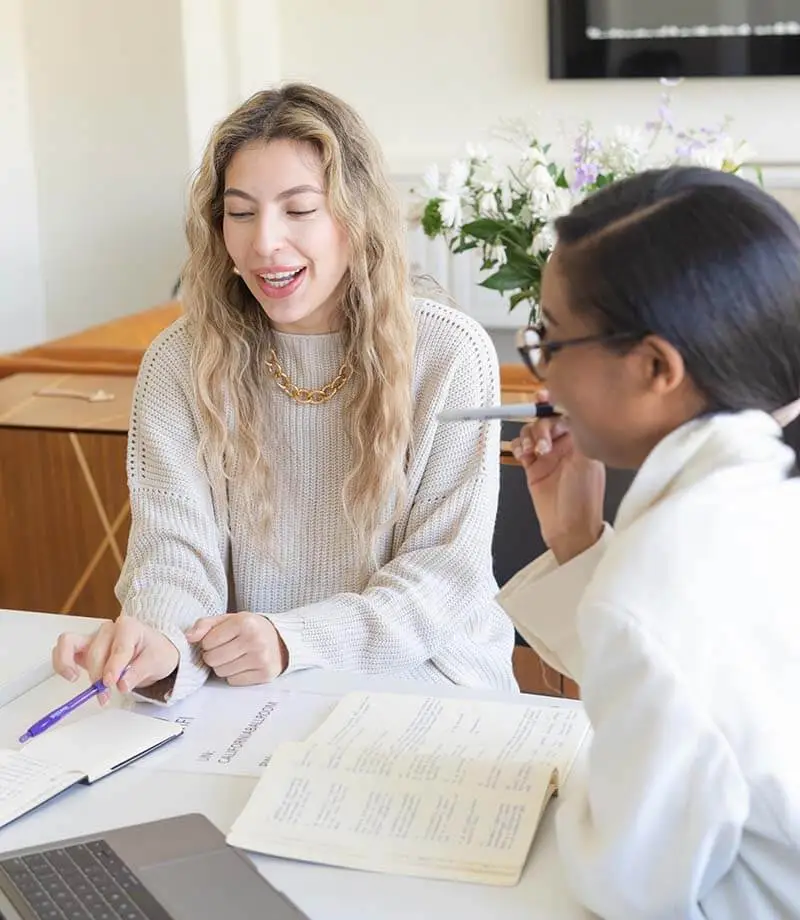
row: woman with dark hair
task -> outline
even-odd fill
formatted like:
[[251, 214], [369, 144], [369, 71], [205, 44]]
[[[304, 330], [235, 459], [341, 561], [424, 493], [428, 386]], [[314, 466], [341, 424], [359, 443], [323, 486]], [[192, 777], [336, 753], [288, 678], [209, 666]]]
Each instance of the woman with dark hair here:
[[[542, 326], [526, 331], [524, 353], [565, 415], [527, 425], [513, 449], [521, 461], [549, 552], [513, 578], [499, 598], [521, 632], [548, 662], [578, 681], [593, 728], [585, 793], [577, 790], [560, 808], [557, 829], [566, 872], [580, 901], [604, 918], [800, 918], [800, 639], [797, 571], [800, 489], [794, 453], [784, 442], [777, 417], [800, 393], [800, 227], [780, 204], [754, 185], [732, 175], [693, 167], [650, 172], [613, 184], [580, 204], [557, 224], [559, 241], [542, 280]], [[611, 529], [602, 519], [605, 465], [639, 470]]]

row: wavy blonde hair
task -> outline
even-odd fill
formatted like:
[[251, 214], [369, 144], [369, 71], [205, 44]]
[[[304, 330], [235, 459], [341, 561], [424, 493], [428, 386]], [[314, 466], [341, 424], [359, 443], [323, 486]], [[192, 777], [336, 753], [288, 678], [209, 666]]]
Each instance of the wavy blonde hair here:
[[265, 365], [273, 338], [268, 317], [233, 268], [222, 236], [225, 171], [236, 152], [245, 144], [284, 139], [311, 145], [321, 159], [328, 202], [334, 220], [347, 231], [351, 258], [343, 281], [341, 306], [347, 358], [354, 371], [348, 386], [347, 433], [355, 459], [343, 485], [342, 510], [350, 521], [365, 557], [371, 554], [377, 534], [402, 505], [406, 493], [405, 464], [411, 445], [414, 326], [403, 222], [397, 196], [389, 183], [379, 146], [357, 113], [340, 99], [311, 85], [292, 84], [256, 93], [219, 124], [212, 135], [191, 188], [186, 229], [190, 253], [182, 274], [182, 296], [192, 337], [192, 362], [195, 393], [202, 421], [200, 452], [214, 486], [223, 488], [232, 478], [244, 493], [252, 523], [268, 538], [273, 505], [264, 387], [269, 384]]

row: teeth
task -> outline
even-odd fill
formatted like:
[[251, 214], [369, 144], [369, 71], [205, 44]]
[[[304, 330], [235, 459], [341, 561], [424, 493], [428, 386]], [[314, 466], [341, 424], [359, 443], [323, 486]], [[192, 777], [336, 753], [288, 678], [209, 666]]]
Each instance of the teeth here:
[[290, 283], [302, 269], [283, 272], [275, 272], [265, 273], [260, 276], [264, 281], [275, 287], [283, 287]]

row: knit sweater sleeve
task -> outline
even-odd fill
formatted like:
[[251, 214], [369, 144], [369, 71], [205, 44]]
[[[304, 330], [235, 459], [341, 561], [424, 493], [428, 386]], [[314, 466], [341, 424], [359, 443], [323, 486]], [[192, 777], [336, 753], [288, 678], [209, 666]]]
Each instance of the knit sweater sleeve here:
[[426, 458], [415, 483], [411, 475], [412, 504], [395, 534], [393, 557], [375, 572], [361, 593], [339, 593], [324, 600], [270, 616], [289, 650], [289, 671], [314, 666], [371, 673], [409, 671], [431, 659], [455, 641], [467, 618], [502, 616], [493, 599], [497, 589], [492, 572], [491, 547], [499, 488], [499, 423], [438, 425], [436, 417], [440, 411], [494, 404], [499, 400], [499, 375], [495, 351], [484, 329], [463, 317], [437, 341], [441, 347], [445, 334], [462, 338], [447, 367], [430, 356], [437, 344], [422, 345], [423, 380], [418, 386], [415, 414], [415, 453]]
[[131, 527], [126, 558], [116, 591], [124, 615], [137, 618], [165, 634], [179, 649], [180, 662], [175, 680], [167, 698], [171, 702], [187, 695], [204, 683], [208, 672], [195, 648], [188, 644], [184, 633], [200, 617], [224, 613], [227, 605], [227, 578], [225, 564], [225, 540], [217, 525], [208, 479], [198, 456], [198, 430], [192, 406], [188, 339], [180, 321], [160, 335], [145, 355], [135, 387], [128, 445], [128, 479], [131, 507]]

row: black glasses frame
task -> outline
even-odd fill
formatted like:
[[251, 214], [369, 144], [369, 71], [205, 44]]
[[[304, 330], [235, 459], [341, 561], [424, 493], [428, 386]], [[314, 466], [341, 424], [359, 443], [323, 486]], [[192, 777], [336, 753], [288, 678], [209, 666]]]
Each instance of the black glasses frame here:
[[603, 344], [619, 341], [634, 341], [642, 336], [632, 333], [615, 333], [595, 334], [563, 340], [545, 341], [546, 328], [542, 322], [531, 324], [517, 332], [517, 350], [523, 362], [531, 373], [540, 379], [544, 379], [543, 367], [550, 363], [554, 355], [566, 348], [589, 344]]

